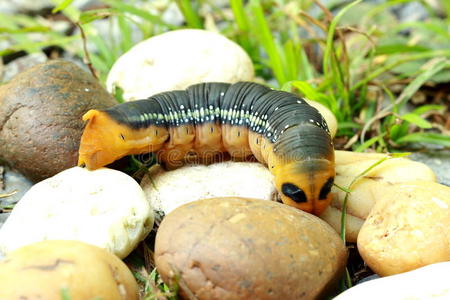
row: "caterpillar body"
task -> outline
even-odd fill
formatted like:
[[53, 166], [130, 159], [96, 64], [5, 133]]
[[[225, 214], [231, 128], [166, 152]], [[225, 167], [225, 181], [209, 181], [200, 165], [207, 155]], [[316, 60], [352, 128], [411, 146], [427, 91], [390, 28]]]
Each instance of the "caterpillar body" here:
[[260, 84], [248, 82], [239, 82], [234, 84], [220, 83], [203, 83], [190, 86], [186, 90], [165, 92], [152, 96], [147, 99], [128, 102], [103, 110], [90, 110], [83, 116], [83, 120], [88, 121], [81, 138], [78, 164], [94, 170], [127, 155], [154, 152], [158, 154], [158, 159], [169, 165], [177, 165], [193, 153], [202, 161], [211, 161], [218, 154], [227, 152], [233, 159], [242, 160], [252, 155], [260, 162], [267, 165], [274, 175], [276, 187], [284, 203], [318, 215], [327, 207], [332, 198], [330, 191], [335, 177], [334, 156], [334, 149], [327, 125], [320, 113], [303, 99], [291, 93], [273, 90]]

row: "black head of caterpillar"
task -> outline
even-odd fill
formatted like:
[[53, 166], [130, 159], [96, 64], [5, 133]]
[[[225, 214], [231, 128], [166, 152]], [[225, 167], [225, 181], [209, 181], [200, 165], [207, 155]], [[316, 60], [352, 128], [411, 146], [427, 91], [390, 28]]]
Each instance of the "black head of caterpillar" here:
[[288, 129], [274, 145], [273, 149], [269, 157], [269, 165], [273, 174], [275, 175], [275, 185], [280, 192], [283, 203], [296, 207], [305, 211], [319, 215], [327, 208], [332, 199], [331, 188], [333, 184], [335, 175], [334, 152], [330, 135], [319, 134], [321, 129], [316, 126], [305, 124], [305, 125]]

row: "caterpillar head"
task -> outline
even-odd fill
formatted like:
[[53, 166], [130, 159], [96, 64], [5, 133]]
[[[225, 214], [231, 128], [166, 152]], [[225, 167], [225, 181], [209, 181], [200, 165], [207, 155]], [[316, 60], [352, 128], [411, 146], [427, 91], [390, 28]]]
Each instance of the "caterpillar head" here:
[[293, 162], [276, 166], [275, 174], [275, 182], [277, 190], [280, 192], [283, 203], [300, 209], [319, 216], [328, 206], [332, 200], [333, 196], [331, 190], [334, 181], [335, 173], [334, 162], [326, 159], [312, 159], [298, 162]]
[[116, 160], [128, 154], [128, 150], [122, 138], [124, 136], [121, 132], [121, 125], [113, 121], [106, 113], [96, 110], [91, 110], [83, 115], [83, 120], [87, 122], [86, 126], [82, 135], [80, 143], [78, 165], [81, 166], [85, 166], [91, 170], [99, 168], [111, 163]]

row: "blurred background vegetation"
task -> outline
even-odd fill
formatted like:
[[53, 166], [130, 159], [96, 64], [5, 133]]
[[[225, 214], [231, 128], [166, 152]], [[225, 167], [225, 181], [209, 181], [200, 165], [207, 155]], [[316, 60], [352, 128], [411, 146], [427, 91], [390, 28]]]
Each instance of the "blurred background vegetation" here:
[[[123, 1], [115, 0], [13, 0], [0, 2], [0, 55], [3, 60], [3, 69], [25, 57], [35, 57], [40, 60], [59, 58], [86, 63], [103, 84], [111, 67], [118, 57], [140, 41], [167, 31], [180, 28], [202, 28], [219, 32], [240, 44], [252, 58], [258, 79], [273, 87], [295, 92], [325, 105], [333, 111], [339, 122], [339, 130], [335, 142], [336, 148], [358, 151], [403, 151], [407, 148], [419, 149], [425, 146], [437, 149], [450, 148], [450, 83], [450, 0], [367, 0], [363, 1], [323, 0], [247, 0], [148, 0]], [[14, 7], [11, 3], [31, 2], [30, 7], [22, 6]], [[3, 72], [3, 82], [10, 80], [7, 73]]]

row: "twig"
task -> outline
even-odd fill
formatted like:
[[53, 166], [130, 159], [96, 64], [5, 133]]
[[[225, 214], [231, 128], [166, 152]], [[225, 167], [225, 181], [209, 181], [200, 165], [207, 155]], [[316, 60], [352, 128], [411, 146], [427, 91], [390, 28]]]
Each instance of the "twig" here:
[[324, 13], [326, 17], [327, 22], [330, 23], [332, 22], [333, 16], [331, 12], [319, 1], [318, 0], [314, 0], [314, 3], [319, 6], [319, 7]]
[[83, 59], [85, 64], [87, 65], [92, 75], [97, 79], [99, 79], [99, 78], [96, 71], [93, 66], [87, 47], [87, 39], [84, 30], [79, 22], [75, 22], [75, 24], [79, 29], [81, 34], [83, 46], [83, 51], [85, 55], [84, 59]]
[[324, 32], [327, 32], [327, 26], [307, 13], [303, 11], [299, 11], [300, 15], [304, 17], [311, 23], [312, 23], [318, 27]]
[[9, 193], [1, 194], [0, 193], [0, 198], [5, 198], [13, 195], [17, 193], [17, 190], [15, 190]]

